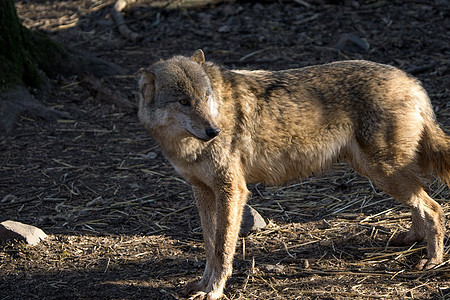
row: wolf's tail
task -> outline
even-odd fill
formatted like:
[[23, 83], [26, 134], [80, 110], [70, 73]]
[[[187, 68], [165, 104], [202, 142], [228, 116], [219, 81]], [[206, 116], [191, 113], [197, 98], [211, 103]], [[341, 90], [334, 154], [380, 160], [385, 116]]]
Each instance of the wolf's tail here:
[[423, 172], [426, 174], [431, 171], [450, 187], [450, 136], [446, 135], [445, 133], [434, 120], [430, 120], [424, 130], [421, 142], [422, 147], [420, 153], [419, 164]]

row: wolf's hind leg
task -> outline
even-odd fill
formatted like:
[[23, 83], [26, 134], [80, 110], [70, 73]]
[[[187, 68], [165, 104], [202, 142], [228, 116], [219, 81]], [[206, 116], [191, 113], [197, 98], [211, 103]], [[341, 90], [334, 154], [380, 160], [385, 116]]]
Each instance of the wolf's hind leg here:
[[414, 243], [423, 241], [426, 235], [425, 231], [426, 225], [418, 210], [414, 209], [411, 209], [411, 213], [412, 221], [409, 231], [399, 233], [395, 236], [394, 236], [390, 242], [391, 245], [398, 246], [406, 246], [414, 244]]
[[443, 244], [445, 233], [445, 216], [442, 207], [435, 201], [422, 189], [421, 194], [417, 196], [422, 200], [417, 210], [425, 216], [425, 236], [427, 241], [428, 259], [423, 259], [416, 265], [416, 269], [422, 270], [423, 269], [430, 269], [442, 263], [444, 251], [444, 242]]
[[443, 261], [444, 219], [444, 214], [440, 205], [429, 196], [423, 187], [413, 168], [404, 167], [402, 169], [387, 173], [382, 171], [370, 172], [368, 177], [380, 188], [385, 192], [397, 200], [410, 208], [412, 213], [412, 223], [410, 231], [401, 234], [393, 239], [398, 244], [410, 244], [421, 240], [425, 237], [427, 241], [427, 245], [428, 255], [427, 259], [421, 260], [416, 267], [418, 269], [430, 269], [439, 264]]

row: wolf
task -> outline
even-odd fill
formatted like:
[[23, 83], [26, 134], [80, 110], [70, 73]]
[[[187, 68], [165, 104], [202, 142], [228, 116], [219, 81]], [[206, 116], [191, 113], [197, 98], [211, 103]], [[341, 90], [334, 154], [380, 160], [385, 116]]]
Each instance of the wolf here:
[[261, 183], [269, 185], [279, 185], [306, 177], [328, 168], [335, 162], [344, 160], [358, 173], [367, 177], [383, 191], [411, 209], [412, 228], [394, 237], [392, 242], [399, 245], [409, 245], [426, 239], [428, 256], [417, 264], [416, 269], [431, 269], [443, 262], [444, 216], [441, 206], [429, 196], [423, 178], [433, 173], [450, 186], [450, 139], [438, 125], [428, 95], [418, 80], [395, 67], [362, 60], [343, 61], [308, 67], [278, 71], [254, 70], [230, 70], [208, 61], [201, 50], [197, 50], [191, 57], [177, 56], [157, 62], [146, 69], [140, 69], [138, 119], [159, 144], [165, 155], [175, 168], [192, 186], [201, 221], [206, 255], [206, 265], [201, 280], [187, 285], [184, 291], [194, 299], [218, 299], [222, 297], [225, 284], [232, 272], [232, 264], [244, 207], [249, 194], [247, 183]]

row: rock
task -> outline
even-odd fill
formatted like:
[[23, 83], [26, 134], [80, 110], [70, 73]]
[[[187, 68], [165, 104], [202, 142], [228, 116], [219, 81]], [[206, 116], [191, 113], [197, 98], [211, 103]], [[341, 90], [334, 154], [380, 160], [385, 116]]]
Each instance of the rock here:
[[282, 265], [276, 265], [266, 264], [268, 265], [264, 265], [264, 267], [266, 270], [266, 271], [279, 274], [283, 273], [284, 269], [284, 266]]
[[370, 46], [368, 42], [365, 38], [361, 38], [354, 34], [345, 33], [340, 35], [338, 41], [333, 47], [340, 50], [343, 50], [354, 53], [362, 53], [368, 50]]
[[246, 205], [244, 209], [243, 219], [241, 225], [240, 236], [242, 237], [246, 236], [251, 232], [256, 231], [265, 227], [266, 223], [260, 214], [254, 209], [248, 205]]
[[156, 158], [157, 156], [158, 155], [154, 152], [151, 151], [149, 152], [145, 155], [146, 160], [147, 159], [148, 159], [152, 160]]
[[4, 196], [2, 200], [0, 202], [3, 203], [11, 203], [16, 201], [17, 199], [17, 197], [15, 195], [9, 194], [5, 196]]
[[227, 25], [222, 25], [224, 26], [219, 27], [218, 32], [221, 33], [227, 33], [231, 32], [231, 28]]
[[2, 241], [13, 240], [11, 239], [25, 240], [27, 244], [32, 245], [36, 245], [42, 240], [46, 238], [47, 236], [42, 230], [36, 227], [18, 222], [8, 220], [0, 223], [0, 240]]

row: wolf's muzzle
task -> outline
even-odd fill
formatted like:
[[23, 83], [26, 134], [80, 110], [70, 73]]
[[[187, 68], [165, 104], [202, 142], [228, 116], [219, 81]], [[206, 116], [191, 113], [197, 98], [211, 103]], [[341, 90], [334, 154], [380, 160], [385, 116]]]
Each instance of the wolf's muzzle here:
[[208, 127], [205, 131], [207, 136], [211, 139], [215, 138], [219, 133], [220, 133], [221, 129], [217, 127], [217, 128]]

